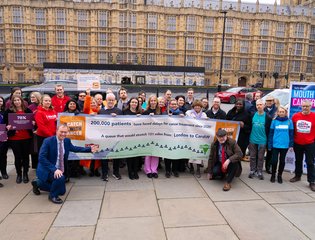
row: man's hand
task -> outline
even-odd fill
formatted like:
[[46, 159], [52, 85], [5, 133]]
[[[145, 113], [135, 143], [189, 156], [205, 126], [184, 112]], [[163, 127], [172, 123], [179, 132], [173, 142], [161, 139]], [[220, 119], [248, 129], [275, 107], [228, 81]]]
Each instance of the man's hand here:
[[240, 121], [240, 127], [243, 128], [244, 126], [244, 122], [242, 121]]
[[63, 172], [61, 170], [57, 169], [54, 173], [54, 178], [57, 179], [63, 176]]
[[99, 150], [99, 149], [98, 145], [91, 145], [91, 152], [94, 153], [98, 152]]
[[223, 167], [224, 171], [225, 170], [227, 169], [230, 162], [230, 161], [228, 158], [224, 163], [222, 167]]
[[112, 118], [113, 117], [116, 117], [118, 115], [115, 113], [111, 113]]

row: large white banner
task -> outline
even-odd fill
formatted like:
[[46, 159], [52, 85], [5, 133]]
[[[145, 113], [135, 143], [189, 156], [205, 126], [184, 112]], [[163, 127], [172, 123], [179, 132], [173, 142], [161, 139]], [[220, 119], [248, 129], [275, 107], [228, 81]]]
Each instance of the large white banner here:
[[97, 159], [120, 158], [139, 156], [156, 156], [173, 159], [182, 159], [180, 158], [207, 160], [209, 155], [210, 145], [213, 142], [216, 130], [222, 128], [226, 130], [231, 137], [237, 138], [239, 131], [239, 122], [231, 121], [199, 120], [188, 117], [172, 116], [119, 116], [113, 117], [109, 115], [73, 115], [63, 114], [59, 116], [59, 123], [67, 123], [70, 129], [69, 136], [72, 140], [73, 144], [80, 146], [87, 146], [91, 144], [99, 144], [100, 152], [95, 154], [87, 153], [71, 153], [68, 159]]

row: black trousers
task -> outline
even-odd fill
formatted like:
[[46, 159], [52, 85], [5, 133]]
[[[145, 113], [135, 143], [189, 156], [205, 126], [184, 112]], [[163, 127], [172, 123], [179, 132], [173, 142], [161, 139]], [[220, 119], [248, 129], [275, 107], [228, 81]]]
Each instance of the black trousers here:
[[295, 175], [300, 178], [303, 172], [303, 155], [305, 154], [307, 169], [307, 181], [310, 183], [315, 183], [315, 170], [314, 166], [315, 152], [315, 142], [311, 144], [301, 145], [294, 143], [294, 149], [296, 161], [295, 162]]
[[7, 174], [6, 167], [7, 169], [7, 158], [8, 146], [8, 142], [0, 142], [0, 170], [2, 175], [5, 174]]
[[267, 150], [267, 152], [265, 162], [265, 168], [266, 170], [270, 170], [270, 168], [272, 164], [271, 165], [272, 160], [273, 152], [272, 150]]
[[138, 172], [139, 166], [140, 157], [131, 157], [126, 159], [127, 163], [128, 172], [129, 176], [130, 174], [134, 174]]
[[[283, 172], [285, 165], [285, 157], [288, 150], [288, 149], [273, 148], [272, 151], [272, 162], [271, 160], [272, 168], [272, 175], [275, 175], [276, 173], [278, 162], [279, 162], [278, 175], [281, 176]], [[279, 158], [279, 161], [278, 160]]]
[[14, 156], [15, 160], [15, 166], [17, 175], [22, 175], [22, 168], [24, 173], [27, 173], [29, 168], [29, 155], [30, 149], [31, 139], [27, 139], [25, 140], [13, 140], [9, 141], [9, 145], [11, 146]]
[[[109, 170], [108, 164], [108, 160], [107, 159], [105, 160], [101, 160], [102, 173], [103, 175], [107, 175]], [[113, 173], [119, 173], [120, 159], [114, 159], [112, 160], [113, 162]]]
[[164, 161], [165, 165], [165, 168], [166, 172], [176, 172], [178, 171], [179, 161], [181, 160], [177, 159], [166, 159], [165, 157]]
[[37, 168], [38, 162], [38, 158], [41, 146], [42, 146], [43, 142], [46, 138], [47, 137], [38, 136], [37, 134], [37, 153], [32, 153], [31, 156], [32, 168], [35, 169]]
[[230, 162], [228, 166], [226, 174], [221, 171], [221, 167], [222, 163], [219, 161], [217, 161], [214, 166], [213, 169], [213, 177], [214, 179], [219, 177], [223, 179], [224, 178], [226, 177], [226, 181], [229, 183], [231, 183], [234, 178], [236, 174], [237, 169], [239, 166], [237, 162], [236, 163]]

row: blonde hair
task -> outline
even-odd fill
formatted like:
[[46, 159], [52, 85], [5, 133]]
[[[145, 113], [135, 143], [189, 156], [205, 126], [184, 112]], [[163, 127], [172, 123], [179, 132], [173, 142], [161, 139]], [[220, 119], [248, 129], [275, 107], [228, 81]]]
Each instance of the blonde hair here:
[[[50, 95], [46, 94], [43, 94], [40, 101], [40, 105], [43, 106], [43, 100], [45, 97], [49, 97], [51, 99]], [[49, 107], [51, 109], [53, 109], [52, 103]]]
[[42, 96], [40, 92], [36, 91], [32, 92], [31, 91], [30, 98], [33, 94], [34, 95], [36, 99], [38, 104], [40, 104]]

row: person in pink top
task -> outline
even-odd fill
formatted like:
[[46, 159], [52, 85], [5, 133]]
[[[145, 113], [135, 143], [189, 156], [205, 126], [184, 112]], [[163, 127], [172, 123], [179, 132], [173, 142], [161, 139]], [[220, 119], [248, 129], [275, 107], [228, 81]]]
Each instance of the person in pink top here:
[[64, 88], [61, 84], [57, 84], [55, 87], [55, 92], [57, 94], [53, 96], [51, 100], [52, 105], [54, 109], [57, 113], [63, 112], [66, 104], [70, 99], [70, 97], [66, 96], [64, 93]]

